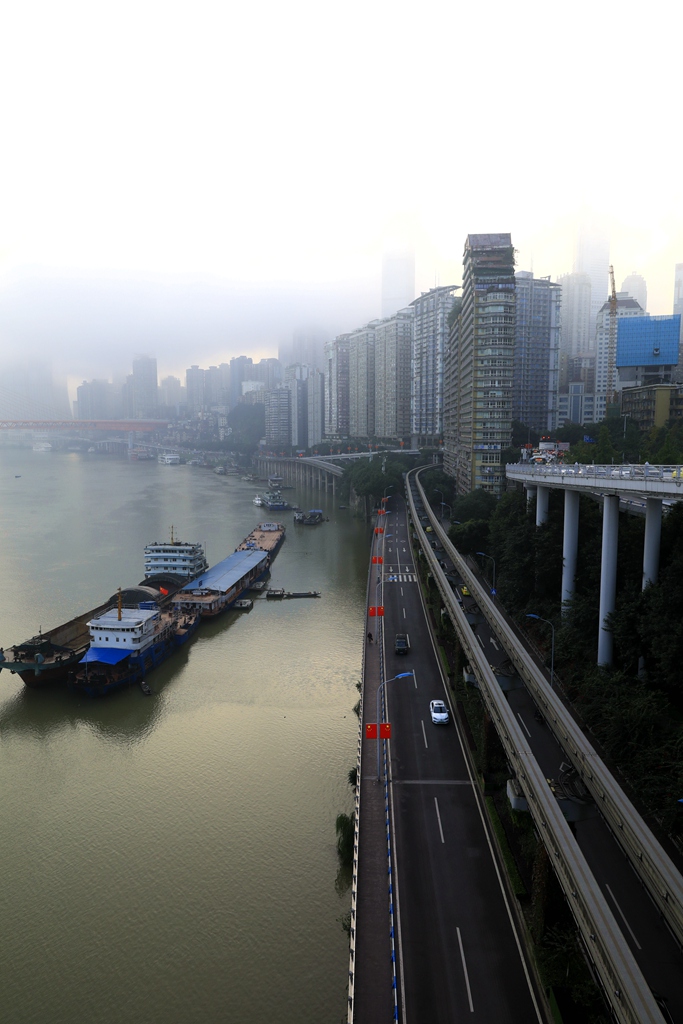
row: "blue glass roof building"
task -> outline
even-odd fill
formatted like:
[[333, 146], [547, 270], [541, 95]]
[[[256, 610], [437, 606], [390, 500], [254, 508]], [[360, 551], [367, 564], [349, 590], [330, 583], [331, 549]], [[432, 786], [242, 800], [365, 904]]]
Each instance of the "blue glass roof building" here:
[[672, 315], [631, 317], [619, 318], [618, 325], [616, 363], [617, 367], [670, 367], [678, 364], [678, 359], [681, 315]]

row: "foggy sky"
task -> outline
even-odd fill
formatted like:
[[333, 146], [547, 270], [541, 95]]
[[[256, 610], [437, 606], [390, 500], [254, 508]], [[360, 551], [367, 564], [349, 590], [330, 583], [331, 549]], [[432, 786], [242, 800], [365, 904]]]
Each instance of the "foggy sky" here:
[[512, 5], [495, 0], [485, 8], [430, 0], [419, 5], [385, 0], [352, 0], [341, 6], [302, 0], [235, 5], [201, 0], [190, 6], [152, 0], [25, 2], [4, 7], [0, 22], [0, 88], [3, 98], [0, 173], [0, 359], [55, 357], [62, 372], [80, 380], [126, 371], [134, 354], [156, 355], [161, 374], [227, 360], [236, 354], [273, 355], [294, 329], [314, 324], [334, 336], [379, 315], [381, 254], [397, 242], [416, 251], [417, 291], [460, 281], [466, 233], [511, 231], [520, 269], [554, 277], [570, 270], [578, 221], [595, 221], [609, 236], [617, 283], [634, 270], [646, 277], [651, 313], [671, 313], [675, 262], [683, 262], [683, 213], [678, 176], [678, 53], [681, 13], [660, 1], [614, 7], [578, 0], [566, 6], [528, 0]]

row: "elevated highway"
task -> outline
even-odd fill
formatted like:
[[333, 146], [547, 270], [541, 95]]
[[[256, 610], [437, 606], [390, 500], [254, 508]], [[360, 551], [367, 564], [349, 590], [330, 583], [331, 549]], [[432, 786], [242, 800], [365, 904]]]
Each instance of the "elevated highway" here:
[[[408, 497], [419, 542], [477, 681], [483, 699], [552, 862], [588, 952], [616, 1018], [621, 1021], [659, 1021], [663, 1019], [649, 985], [596, 880], [531, 749], [529, 731], [518, 721], [493, 669], [449, 583], [428, 538], [436, 536], [477, 603], [479, 609], [542, 712], [547, 723], [593, 800], [678, 942], [683, 934], [681, 878], [671, 861], [543, 676], [479, 579], [453, 547], [435, 514], [428, 512], [434, 534], [425, 534], [416, 511], [412, 485], [417, 473], [409, 474]], [[415, 486], [427, 512], [429, 508], [418, 481]]]

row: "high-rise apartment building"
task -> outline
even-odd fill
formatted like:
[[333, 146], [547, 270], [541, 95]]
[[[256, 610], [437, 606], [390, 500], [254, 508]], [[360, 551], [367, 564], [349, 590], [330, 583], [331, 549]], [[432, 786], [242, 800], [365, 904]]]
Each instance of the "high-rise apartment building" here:
[[366, 439], [375, 436], [375, 326], [376, 320], [364, 327], [353, 332], [348, 336], [349, 342], [349, 437]]
[[[610, 303], [605, 301], [598, 315], [596, 330], [596, 379], [595, 422], [601, 422], [606, 416], [607, 404], [611, 396], [607, 394], [609, 385], [608, 376], [609, 346], [611, 317]], [[645, 312], [635, 300], [625, 293], [617, 291], [617, 306], [616, 315], [618, 319], [625, 317], [646, 316]]]
[[413, 343], [411, 369], [412, 373], [411, 394], [411, 432], [417, 444], [432, 444], [439, 440], [443, 432], [443, 388], [444, 356], [448, 335], [448, 318], [453, 305], [456, 286], [441, 286], [424, 293], [410, 304], [414, 311]]
[[407, 307], [415, 297], [415, 262], [414, 253], [405, 251], [401, 253], [388, 253], [384, 255], [382, 263], [382, 280], [381, 313], [382, 318], [391, 317], [400, 309]]
[[265, 393], [265, 435], [266, 445], [271, 448], [287, 450], [291, 444], [291, 392], [286, 386], [281, 386]]
[[468, 235], [464, 252], [463, 296], [454, 311], [448, 345], [446, 378], [448, 386], [444, 395], [446, 430], [444, 438], [444, 469], [456, 478], [458, 494], [480, 488], [499, 495], [504, 487], [504, 468], [501, 462], [501, 452], [511, 444], [512, 426], [512, 393], [515, 338], [515, 292], [514, 251], [509, 233]]
[[202, 411], [205, 405], [205, 371], [195, 364], [186, 370], [186, 396], [188, 413], [192, 416]]
[[557, 403], [559, 376], [560, 315], [562, 290], [560, 285], [551, 282], [549, 277], [537, 279], [529, 272], [519, 272], [515, 274], [516, 318], [512, 399], [512, 418], [520, 421], [533, 430], [545, 435], [557, 427]]
[[243, 381], [258, 379], [254, 374], [253, 362], [251, 357], [243, 356], [234, 357], [230, 361], [230, 373], [229, 384], [230, 390], [229, 405], [232, 410], [238, 403], [241, 393], [241, 385]]
[[159, 388], [160, 394], [160, 405], [169, 413], [173, 413], [179, 416], [180, 409], [185, 403], [185, 392], [182, 386], [180, 379], [173, 376], [168, 376], [161, 380]]
[[409, 435], [411, 427], [410, 407], [411, 395], [411, 364], [414, 309], [409, 306], [378, 322], [374, 330], [375, 344], [375, 436], [384, 439], [400, 439]]
[[640, 274], [634, 271], [624, 279], [621, 287], [621, 291], [626, 293], [631, 297], [636, 300], [643, 310], [647, 311], [647, 284], [645, 278]]
[[93, 380], [89, 382], [84, 381], [77, 389], [76, 411], [78, 420], [103, 420], [115, 418], [115, 398], [114, 385], [106, 380]]
[[349, 335], [341, 335], [325, 345], [325, 436], [330, 437], [349, 437]]
[[311, 369], [308, 378], [308, 443], [309, 447], [320, 444], [323, 438], [325, 429], [325, 376], [319, 369]]

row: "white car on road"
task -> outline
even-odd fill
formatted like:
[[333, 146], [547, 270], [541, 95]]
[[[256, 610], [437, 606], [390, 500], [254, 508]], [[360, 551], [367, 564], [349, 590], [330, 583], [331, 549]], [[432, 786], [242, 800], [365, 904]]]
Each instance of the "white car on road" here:
[[433, 724], [448, 724], [449, 720], [449, 713], [445, 703], [441, 700], [432, 700], [430, 703], [430, 713]]

